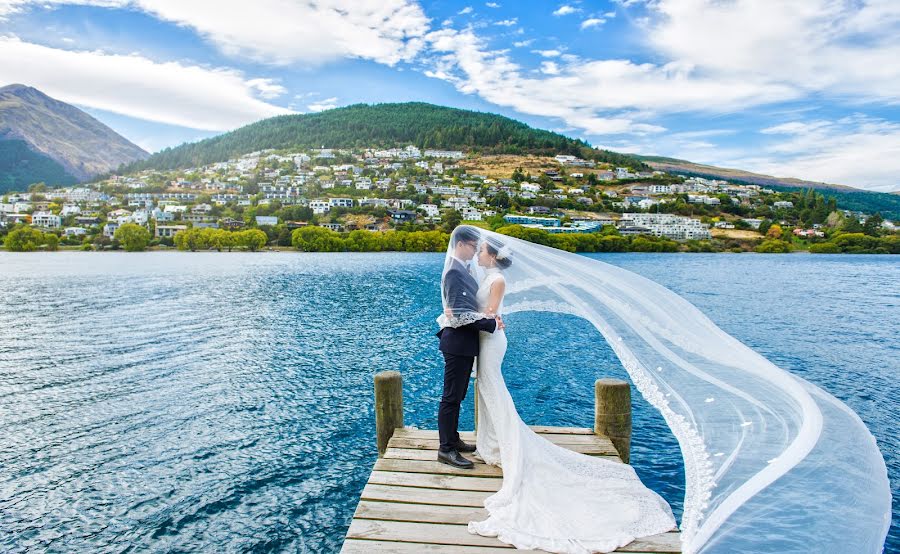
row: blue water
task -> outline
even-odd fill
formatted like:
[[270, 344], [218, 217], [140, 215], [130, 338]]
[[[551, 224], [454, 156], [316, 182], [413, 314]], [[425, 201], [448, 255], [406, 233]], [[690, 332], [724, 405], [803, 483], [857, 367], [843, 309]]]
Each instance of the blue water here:
[[[442, 365], [433, 334], [442, 256], [433, 254], [335, 254], [63, 253], [0, 254], [0, 534], [0, 552], [270, 552], [337, 552], [376, 454], [373, 440], [372, 376], [379, 370], [398, 369], [403, 373], [407, 424], [435, 429]], [[896, 430], [900, 414], [900, 257], [870, 256], [598, 254], [599, 258], [653, 278], [687, 297], [726, 330], [778, 364], [823, 387], [855, 409], [876, 436], [888, 465], [894, 496], [894, 521], [885, 550], [900, 552], [900, 439]], [[582, 321], [561, 315], [512, 314], [508, 319], [509, 351], [505, 372], [512, 393], [528, 423], [591, 426], [593, 405], [592, 382], [599, 376], [625, 376], [603, 340]], [[659, 415], [636, 398], [632, 461], [644, 480], [680, 511], [684, 484], [678, 447]], [[464, 409], [463, 426], [472, 427], [471, 404]]]

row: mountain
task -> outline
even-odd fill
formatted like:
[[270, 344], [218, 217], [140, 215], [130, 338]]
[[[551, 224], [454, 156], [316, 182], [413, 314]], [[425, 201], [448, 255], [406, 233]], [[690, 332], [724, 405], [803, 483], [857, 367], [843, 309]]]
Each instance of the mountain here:
[[[144, 158], [149, 154], [80, 109], [52, 98], [32, 87], [16, 84], [0, 88], [0, 190], [23, 189], [29, 184], [42, 181], [50, 185], [68, 184], [110, 171], [125, 163]], [[31, 154], [21, 151], [24, 143]], [[59, 166], [64, 170], [60, 175]]]
[[699, 164], [685, 160], [655, 156], [633, 155], [655, 169], [671, 173], [719, 179], [737, 183], [756, 184], [777, 190], [814, 189], [826, 196], [836, 198], [839, 208], [870, 213], [879, 212], [885, 217], [892, 219], [900, 219], [900, 191], [893, 193], [882, 193], [862, 190], [849, 186], [804, 180], [795, 178], [781, 178], [734, 169]]
[[317, 113], [280, 116], [263, 120], [215, 137], [163, 150], [142, 161], [127, 166], [124, 170], [157, 169], [164, 170], [210, 164], [262, 149], [313, 148], [391, 147], [413, 144], [421, 148], [474, 151], [486, 154], [537, 154], [546, 155], [567, 154], [639, 169], [650, 169], [644, 163], [630, 156], [594, 149], [589, 144], [549, 131], [532, 128], [523, 123], [500, 115], [438, 106], [425, 103], [385, 103], [381, 104], [358, 104]]

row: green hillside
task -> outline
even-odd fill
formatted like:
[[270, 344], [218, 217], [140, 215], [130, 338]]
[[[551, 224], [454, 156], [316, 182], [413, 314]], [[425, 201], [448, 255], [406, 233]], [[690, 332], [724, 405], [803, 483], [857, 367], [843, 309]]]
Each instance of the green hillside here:
[[53, 186], [64, 186], [71, 185], [77, 182], [76, 178], [68, 174], [61, 164], [46, 156], [32, 151], [23, 140], [0, 140], [0, 193], [11, 191], [25, 191], [30, 184], [40, 182]]
[[173, 169], [214, 163], [262, 149], [313, 148], [391, 147], [412, 144], [422, 148], [474, 151], [485, 154], [533, 154], [546, 155], [567, 154], [642, 170], [650, 169], [644, 163], [630, 156], [595, 149], [583, 141], [573, 139], [554, 132], [532, 128], [521, 122], [494, 114], [437, 106], [425, 103], [390, 103], [370, 105], [359, 104], [312, 114], [289, 115], [270, 118], [212, 138], [163, 150], [144, 160], [125, 166], [124, 171], [147, 169]]

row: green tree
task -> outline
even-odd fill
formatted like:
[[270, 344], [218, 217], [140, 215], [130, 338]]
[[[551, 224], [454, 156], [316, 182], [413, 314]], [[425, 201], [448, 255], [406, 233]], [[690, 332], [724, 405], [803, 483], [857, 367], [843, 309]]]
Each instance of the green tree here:
[[837, 245], [831, 242], [824, 242], [810, 245], [809, 250], [810, 253], [821, 254], [841, 253], [841, 248]]
[[767, 239], [754, 249], [758, 253], [789, 253], [791, 249], [790, 245], [784, 241], [776, 239]]
[[292, 245], [299, 250], [306, 252], [336, 252], [344, 250], [344, 242], [338, 233], [326, 228], [317, 226], [308, 226], [294, 230], [292, 237]]
[[881, 226], [883, 222], [882, 216], [877, 212], [867, 218], [863, 226], [863, 233], [870, 236], [880, 236], [881, 232]]
[[48, 235], [52, 235], [55, 240], [56, 235], [42, 232], [34, 228], [27, 226], [20, 226], [10, 231], [7, 235], [4, 241], [4, 246], [8, 251], [19, 252], [30, 252], [38, 249], [47, 243]]
[[442, 228], [444, 232], [451, 233], [463, 220], [462, 216], [459, 211], [453, 209], [446, 212], [443, 223]]
[[126, 251], [133, 252], [144, 251], [149, 244], [151, 237], [149, 231], [143, 226], [133, 223], [126, 223], [117, 228], [114, 234], [114, 239], [120, 242]]
[[256, 251], [264, 247], [268, 241], [267, 235], [262, 231], [258, 229], [248, 229], [237, 233], [237, 244], [251, 251]]

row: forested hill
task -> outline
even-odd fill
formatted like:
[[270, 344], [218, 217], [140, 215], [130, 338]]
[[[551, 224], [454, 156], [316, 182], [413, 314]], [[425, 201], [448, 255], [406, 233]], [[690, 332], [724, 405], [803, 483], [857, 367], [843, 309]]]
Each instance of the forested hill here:
[[638, 169], [649, 170], [649, 166], [630, 156], [592, 148], [586, 142], [570, 138], [554, 132], [532, 128], [521, 122], [494, 114], [444, 107], [423, 103], [389, 103], [376, 105], [358, 104], [317, 113], [281, 116], [263, 120], [215, 137], [163, 150], [144, 160], [125, 166], [122, 170], [158, 169], [162, 170], [197, 166], [226, 160], [251, 152], [265, 149], [314, 148], [393, 147], [413, 144], [421, 148], [473, 151], [485, 154], [534, 154], [547, 155], [566, 154]]

